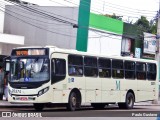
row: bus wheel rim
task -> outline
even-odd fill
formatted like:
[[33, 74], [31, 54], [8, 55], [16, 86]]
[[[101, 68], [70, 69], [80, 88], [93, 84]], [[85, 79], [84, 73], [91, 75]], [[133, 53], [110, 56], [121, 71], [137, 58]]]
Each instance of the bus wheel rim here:
[[132, 97], [129, 97], [127, 101], [128, 106], [132, 106], [133, 102]]
[[72, 103], [72, 107], [75, 107], [76, 105], [76, 97], [72, 97], [72, 101], [71, 99]]

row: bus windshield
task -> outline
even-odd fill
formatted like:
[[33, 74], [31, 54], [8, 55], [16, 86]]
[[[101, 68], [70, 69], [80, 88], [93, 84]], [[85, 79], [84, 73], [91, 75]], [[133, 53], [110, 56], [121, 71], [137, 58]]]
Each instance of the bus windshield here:
[[13, 82], [36, 82], [49, 80], [49, 62], [48, 58], [40, 58], [36, 57], [38, 58], [21, 58], [11, 59], [11, 77], [10, 81]]

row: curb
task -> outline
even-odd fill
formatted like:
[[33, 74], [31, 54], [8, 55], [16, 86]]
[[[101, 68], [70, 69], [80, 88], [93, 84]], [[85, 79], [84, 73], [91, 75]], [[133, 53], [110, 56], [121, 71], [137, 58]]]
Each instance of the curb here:
[[33, 108], [33, 106], [25, 106], [27, 105], [23, 106], [25, 105], [21, 106], [19, 106], [15, 105], [17, 106], [13, 105], [15, 106], [12, 105], [8, 106], [10, 105], [4, 106], [5, 105], [1, 106], [0, 104], [0, 108]]
[[140, 105], [133, 105], [136, 106], [160, 106], [160, 104], [140, 104], [142, 105], [138, 104]]

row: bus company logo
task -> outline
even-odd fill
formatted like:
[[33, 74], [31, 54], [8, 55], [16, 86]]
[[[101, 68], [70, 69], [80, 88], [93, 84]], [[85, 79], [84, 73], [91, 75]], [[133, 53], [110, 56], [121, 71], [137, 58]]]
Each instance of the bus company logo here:
[[120, 90], [120, 81], [118, 79], [116, 82], [116, 90]]
[[74, 78], [68, 78], [68, 83], [74, 82]]
[[11, 112], [2, 112], [2, 117], [12, 117], [11, 114]]
[[22, 91], [18, 89], [12, 89], [12, 92], [10, 93], [22, 93]]

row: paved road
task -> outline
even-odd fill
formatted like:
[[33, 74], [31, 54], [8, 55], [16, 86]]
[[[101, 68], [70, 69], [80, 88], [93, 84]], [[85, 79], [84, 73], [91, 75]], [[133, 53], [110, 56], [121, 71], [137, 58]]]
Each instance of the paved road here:
[[[148, 115], [151, 116], [150, 113], [154, 115], [152, 116], [156, 116], [154, 114], [160, 113], [160, 106], [158, 105], [138, 105], [134, 106], [134, 109], [128, 110], [123, 109], [119, 109], [117, 106], [113, 105], [110, 106], [105, 108], [106, 109], [96, 110], [89, 106], [84, 106], [79, 110], [73, 112], [67, 111], [65, 107], [53, 108], [46, 108], [42, 111], [40, 112], [37, 112], [40, 113], [42, 117], [129, 117], [134, 116], [139, 117], [143, 117], [145, 116], [140, 114], [146, 113], [145, 117], [146, 116]], [[34, 109], [31, 104], [29, 107], [29, 105], [27, 106], [15, 106], [1, 107], [0, 110], [2, 112], [7, 112], [24, 113], [37, 113]]]
[[[74, 120], [95, 120], [102, 120], [111, 119], [115, 120], [116, 119], [122, 120], [129, 119], [126, 117], [130, 117], [130, 120], [138, 120], [136, 119], [144, 120], [142, 119], [149, 120], [156, 120], [156, 114], [157, 116], [160, 112], [160, 104], [156, 105], [154, 105], [150, 103], [142, 103], [136, 104], [132, 110], [127, 110], [119, 109], [117, 106], [113, 105], [101, 110], [96, 110], [89, 106], [84, 106], [79, 110], [73, 112], [67, 111], [66, 110], [64, 107], [56, 108], [45, 108], [44, 111], [39, 112], [35, 111], [32, 105], [33, 104], [25, 105], [15, 104], [13, 105], [5, 101], [2, 101], [0, 105], [0, 117], [2, 114], [1, 112], [7, 112], [11, 113], [11, 116], [14, 117], [19, 118], [20, 116], [29, 117], [27, 116], [34, 117], [32, 116], [42, 117], [41, 119], [39, 118], [37, 119], [42, 120], [40, 119], [47, 120], [53, 119], [60, 120], [67, 120], [65, 119]], [[34, 120], [38, 118], [30, 118], [30, 120]], [[6, 118], [2, 118], [8, 120], [7, 116]], [[51, 117], [49, 118], [44, 118], [46, 117]], [[146, 117], [149, 116], [151, 117]]]

